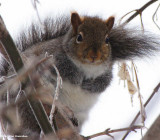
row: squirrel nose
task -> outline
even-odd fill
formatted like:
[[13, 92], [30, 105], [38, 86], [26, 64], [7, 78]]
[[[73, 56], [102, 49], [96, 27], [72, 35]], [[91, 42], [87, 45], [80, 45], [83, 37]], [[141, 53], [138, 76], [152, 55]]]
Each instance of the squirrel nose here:
[[92, 62], [93, 62], [100, 59], [100, 54], [101, 56], [100, 52], [96, 51], [98, 52], [90, 51], [88, 53], [88, 59]]

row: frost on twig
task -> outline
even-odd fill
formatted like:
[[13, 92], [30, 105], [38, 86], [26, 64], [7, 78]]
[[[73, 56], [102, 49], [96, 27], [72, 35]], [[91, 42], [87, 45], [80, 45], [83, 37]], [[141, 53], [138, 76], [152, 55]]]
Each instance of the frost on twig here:
[[[54, 68], [56, 72], [57, 76], [57, 83], [55, 91], [56, 92], [52, 95], [54, 96], [52, 105], [49, 118], [50, 120], [51, 125], [53, 125], [53, 118], [55, 110], [55, 106], [56, 108], [55, 103], [57, 99], [58, 101], [59, 92], [62, 87], [62, 79], [58, 70], [56, 66], [54, 65], [56, 64], [52, 64], [52, 65]], [[48, 56], [48, 54], [46, 51], [45, 58], [50, 57], [54, 57], [52, 55]]]
[[[56, 72], [57, 76], [57, 84], [54, 95], [54, 100], [57, 100], [59, 95], [59, 91], [62, 87], [62, 79], [58, 70], [54, 63], [50, 64], [53, 66]], [[49, 58], [54, 56], [52, 55], [48, 55], [48, 54], [46, 51], [45, 58]]]

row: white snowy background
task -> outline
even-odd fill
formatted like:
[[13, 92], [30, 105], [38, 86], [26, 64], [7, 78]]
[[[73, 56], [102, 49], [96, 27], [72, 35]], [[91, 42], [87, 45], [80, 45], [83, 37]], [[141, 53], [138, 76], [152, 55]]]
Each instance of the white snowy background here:
[[[98, 102], [95, 106], [91, 111], [89, 120], [85, 124], [81, 133], [86, 136], [99, 132], [103, 131], [108, 128], [115, 129], [126, 127], [128, 127], [136, 115], [140, 108], [139, 101], [137, 92], [133, 97], [133, 106], [131, 102], [131, 97], [126, 86], [124, 89], [124, 83], [122, 80], [119, 84], [119, 79], [117, 75], [118, 71], [117, 69], [118, 65], [114, 65], [114, 77], [110, 87], [101, 95]], [[112, 15], [116, 16], [116, 22], [126, 13], [135, 9], [139, 8], [149, 0], [39, 0], [38, 11], [41, 19], [46, 16], [56, 16], [64, 14], [70, 14], [71, 11], [76, 11], [81, 14], [92, 15], [97, 15], [105, 19]], [[14, 39], [20, 30], [26, 28], [33, 20], [37, 20], [37, 16], [36, 12], [33, 7], [31, 0], [0, 0], [0, 14], [3, 18], [6, 25]], [[152, 92], [154, 88], [160, 81], [160, 56], [157, 55], [150, 58], [144, 58], [143, 60], [139, 60], [135, 61], [136, 65], [138, 69], [138, 75], [140, 86], [140, 91], [143, 97], [143, 102], [145, 102]], [[147, 118], [145, 122], [147, 128], [151, 127], [150, 126], [159, 114], [160, 102], [160, 90], [149, 104], [146, 109]], [[156, 9], [159, 3], [157, 2], [151, 6], [146, 9], [143, 13], [143, 21], [145, 29], [150, 31], [158, 36], [160, 35], [160, 30], [157, 29], [152, 20], [152, 16]], [[141, 140], [141, 131], [137, 129], [137, 133], [130, 133], [126, 140]], [[140, 27], [140, 18], [136, 17], [129, 25], [132, 27]], [[112, 134], [116, 140], [120, 140], [126, 132]], [[110, 140], [111, 138], [107, 136], [96, 138], [93, 140]], [[141, 124], [141, 121], [139, 117], [137, 124]], [[147, 129], [143, 129], [143, 134], [145, 133]]]

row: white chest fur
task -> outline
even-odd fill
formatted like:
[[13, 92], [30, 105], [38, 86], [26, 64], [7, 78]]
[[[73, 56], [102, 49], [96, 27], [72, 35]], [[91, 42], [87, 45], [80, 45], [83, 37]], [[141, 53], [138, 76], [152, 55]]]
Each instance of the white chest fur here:
[[76, 116], [78, 120], [80, 125], [88, 118], [88, 114], [90, 109], [95, 105], [98, 99], [99, 95], [100, 94], [94, 94], [88, 93], [82, 89], [78, 86], [73, 85], [68, 82], [64, 81], [63, 80], [63, 85], [62, 92], [59, 97], [60, 101], [65, 105], [66, 105], [73, 111], [75, 116]]
[[109, 69], [111, 68], [110, 63], [103, 64], [101, 65], [87, 64], [83, 64], [79, 61], [75, 60], [73, 61], [76, 66], [80, 69], [82, 70], [86, 77], [87, 78], [93, 78], [93, 79], [103, 74]]

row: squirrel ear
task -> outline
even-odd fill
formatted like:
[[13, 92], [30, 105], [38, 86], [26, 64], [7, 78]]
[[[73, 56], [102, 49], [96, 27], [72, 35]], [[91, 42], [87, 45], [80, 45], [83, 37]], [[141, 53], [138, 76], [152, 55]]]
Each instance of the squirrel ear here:
[[114, 22], [115, 18], [112, 16], [110, 17], [105, 21], [109, 31], [111, 30], [114, 24]]
[[71, 21], [74, 32], [77, 33], [78, 26], [82, 23], [82, 21], [78, 13], [74, 12], [71, 14]]

